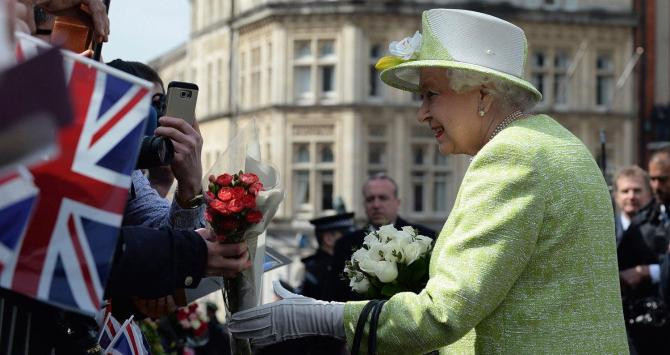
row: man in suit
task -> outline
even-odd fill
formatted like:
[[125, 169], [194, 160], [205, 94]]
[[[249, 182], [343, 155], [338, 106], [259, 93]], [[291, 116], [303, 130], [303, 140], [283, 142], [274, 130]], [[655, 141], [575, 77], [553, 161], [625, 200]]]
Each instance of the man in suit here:
[[620, 169], [615, 176], [613, 185], [614, 191], [614, 198], [616, 206], [615, 227], [617, 244], [620, 242], [621, 238], [630, 225], [633, 218], [641, 208], [650, 203], [652, 199], [651, 187], [650, 183], [649, 176], [644, 170], [637, 166], [633, 165]]
[[417, 229], [420, 234], [435, 239], [435, 231], [420, 225], [413, 224], [398, 216], [398, 212], [401, 202], [399, 198], [397, 185], [393, 179], [384, 174], [377, 174], [367, 180], [362, 189], [365, 209], [368, 220], [368, 224], [363, 228], [342, 237], [335, 245], [333, 260], [333, 271], [334, 299], [338, 301], [345, 301], [362, 299], [362, 297], [351, 290], [348, 280], [343, 280], [342, 273], [346, 261], [351, 259], [353, 252], [361, 247], [365, 236], [370, 232], [384, 225], [393, 224], [397, 229], [406, 226], [411, 226]]

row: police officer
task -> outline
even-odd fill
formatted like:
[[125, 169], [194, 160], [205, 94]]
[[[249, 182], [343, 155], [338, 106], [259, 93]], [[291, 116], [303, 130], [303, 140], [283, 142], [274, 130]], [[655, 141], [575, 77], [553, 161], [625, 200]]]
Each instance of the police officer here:
[[649, 163], [649, 175], [655, 200], [640, 210], [623, 236], [617, 250], [619, 261], [620, 278], [622, 287], [624, 310], [631, 352], [640, 354], [655, 353], [660, 349], [670, 347], [670, 324], [666, 320], [665, 312], [658, 312], [659, 309], [665, 308], [665, 303], [660, 296], [659, 287], [661, 280], [661, 261], [667, 252], [670, 239], [670, 221], [668, 208], [670, 204], [670, 149], [664, 149], [653, 153]]
[[302, 260], [305, 265], [305, 276], [301, 289], [301, 293], [306, 296], [321, 300], [329, 301], [333, 300], [333, 284], [326, 281], [332, 279], [333, 275], [332, 260], [335, 244], [343, 235], [354, 231], [354, 213], [342, 213], [336, 215], [323, 217], [311, 220], [310, 223], [314, 225], [315, 229], [315, 233], [319, 246], [317, 252], [313, 255]]

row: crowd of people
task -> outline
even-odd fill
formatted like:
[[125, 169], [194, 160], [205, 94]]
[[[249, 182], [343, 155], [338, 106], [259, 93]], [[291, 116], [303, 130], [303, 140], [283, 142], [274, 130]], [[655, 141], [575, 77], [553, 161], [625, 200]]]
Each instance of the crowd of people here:
[[666, 206], [670, 203], [670, 149], [665, 148], [654, 152], [651, 157], [646, 171], [637, 166], [625, 167], [616, 174], [613, 183], [613, 193], [616, 204], [617, 248], [622, 294], [622, 299], [631, 353], [648, 354], [658, 353], [659, 349], [666, 349], [670, 344], [667, 336], [669, 329], [667, 304], [669, 300], [667, 292], [670, 281], [668, 277], [668, 260], [670, 236], [670, 222]]
[[[646, 171], [634, 165], [620, 170], [614, 178], [612, 196], [592, 155], [576, 137], [547, 115], [528, 113], [542, 97], [535, 87], [523, 79], [526, 44], [524, 31], [510, 23], [482, 13], [437, 8], [423, 13], [423, 33], [401, 41], [404, 45], [380, 66], [382, 81], [398, 89], [420, 93], [423, 100], [416, 119], [434, 133], [441, 155], [466, 154], [473, 157], [449, 216], [440, 233], [400, 218], [399, 187], [389, 175], [373, 175], [361, 186], [367, 223], [357, 230], [353, 212], [313, 218], [318, 248], [316, 254], [304, 260], [306, 277], [294, 295], [279, 284], [276, 289], [281, 300], [234, 314], [229, 326], [232, 336], [251, 340], [259, 353], [346, 353], [358, 340], [368, 351], [383, 353], [428, 353], [437, 350], [456, 353], [619, 353], [652, 354], [670, 346], [669, 300], [670, 296], [670, 152], [667, 148], [653, 153]], [[218, 243], [213, 232], [205, 227], [201, 153], [203, 141], [197, 124], [160, 114], [165, 85], [155, 71], [141, 63], [114, 59], [107, 65], [154, 83], [146, 134], [170, 139], [175, 155], [169, 165], [134, 170], [109, 279], [104, 292], [116, 317], [158, 318], [175, 312], [178, 289], [195, 288], [205, 276], [233, 277], [251, 266], [246, 243]], [[390, 224], [397, 228], [410, 226], [434, 241], [428, 283], [421, 293], [401, 292], [384, 303], [371, 303], [353, 291], [341, 273], [368, 233]], [[90, 317], [51, 307], [34, 314], [32, 328], [43, 340], [30, 348], [36, 353], [94, 353], [102, 351], [97, 343], [98, 324]], [[9, 1], [14, 28], [48, 40], [55, 16], [85, 6], [97, 41], [106, 42], [110, 25], [101, 0], [40, 0], [36, 1]], [[231, 340], [210, 306], [210, 327], [215, 330], [209, 347], [201, 353], [228, 353]], [[3, 302], [29, 308], [18, 296], [3, 293]], [[365, 327], [368, 310], [377, 306], [374, 326]], [[174, 180], [177, 184], [172, 201], [165, 198]]]

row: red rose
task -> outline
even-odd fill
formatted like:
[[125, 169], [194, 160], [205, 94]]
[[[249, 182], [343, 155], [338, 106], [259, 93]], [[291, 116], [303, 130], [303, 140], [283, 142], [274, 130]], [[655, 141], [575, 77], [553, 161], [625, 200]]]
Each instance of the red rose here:
[[225, 187], [218, 191], [218, 198], [222, 201], [229, 201], [234, 198], [233, 190], [235, 189], [229, 187]]
[[207, 201], [214, 201], [212, 200], [216, 199], [216, 197], [213, 192], [209, 191], [206, 192], [206, 197]]
[[241, 212], [244, 208], [244, 206], [241, 199], [235, 199], [231, 200], [228, 206], [228, 209], [233, 213], [237, 213]]
[[232, 185], [233, 177], [232, 175], [225, 173], [217, 177], [216, 182], [216, 184], [221, 185], [219, 186], [227, 187]]
[[256, 210], [254, 210], [247, 213], [246, 217], [246, 221], [253, 224], [258, 223], [262, 220], [263, 216], [263, 215], [260, 211]]
[[242, 201], [244, 208], [247, 208], [252, 209], [256, 207], [256, 199], [254, 195], [251, 194], [247, 194], [243, 196]]
[[222, 221], [221, 225], [221, 229], [222, 228], [225, 230], [232, 231], [238, 228], [239, 226], [239, 221], [235, 218], [226, 218]]
[[176, 316], [178, 320], [185, 320], [187, 317], [186, 309], [184, 308], [179, 308], [177, 313]]
[[255, 183], [250, 186], [249, 186], [248, 190], [251, 194], [256, 195], [258, 194], [258, 192], [263, 190], [263, 184], [260, 182], [255, 182]]
[[198, 304], [197, 303], [193, 303], [188, 306], [189, 311], [193, 312], [198, 308]]
[[245, 193], [246, 192], [244, 188], [240, 186], [239, 186], [232, 188], [232, 198], [235, 199], [241, 199], [244, 197]]
[[245, 186], [248, 186], [253, 184], [259, 181], [258, 176], [252, 173], [245, 173], [247, 174], [242, 174], [240, 175], [240, 179]]
[[211, 201], [209, 205], [209, 207], [220, 213], [224, 215], [227, 215], [231, 213], [228, 204], [220, 200], [216, 199], [212, 201]]

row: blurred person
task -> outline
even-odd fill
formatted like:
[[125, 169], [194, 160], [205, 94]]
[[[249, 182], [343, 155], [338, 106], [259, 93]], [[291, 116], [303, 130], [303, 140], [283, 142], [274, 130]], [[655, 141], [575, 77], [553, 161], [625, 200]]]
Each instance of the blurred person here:
[[648, 174], [638, 166], [634, 165], [633, 166], [625, 167], [619, 170], [615, 175], [613, 184], [614, 192], [614, 198], [616, 206], [615, 226], [616, 238], [618, 244], [623, 234], [630, 225], [631, 221], [638, 211], [652, 201], [652, 195], [650, 182]]
[[[651, 311], [647, 305], [651, 305], [664, 303], [660, 294], [662, 267], [661, 263], [667, 252], [670, 241], [670, 219], [668, 215], [668, 207], [670, 203], [670, 149], [666, 148], [653, 153], [648, 164], [650, 184], [655, 200], [639, 211], [622, 237], [618, 247], [618, 258], [623, 297], [624, 312], [627, 319], [627, 329], [629, 337], [630, 347], [640, 354], [654, 354], [658, 349], [670, 347], [670, 324], [657, 314]], [[647, 318], [646, 314], [654, 314]]]
[[359, 299], [362, 297], [351, 290], [349, 283], [342, 275], [346, 261], [351, 259], [354, 251], [362, 247], [364, 238], [367, 234], [386, 224], [393, 224], [395, 228], [399, 229], [405, 226], [410, 226], [416, 228], [420, 234], [435, 239], [435, 231], [420, 225], [411, 223], [398, 216], [398, 212], [401, 202], [398, 196], [398, 190], [396, 182], [386, 174], [381, 173], [371, 176], [364, 184], [362, 190], [365, 210], [368, 221], [366, 226], [342, 237], [335, 245], [332, 266], [333, 270], [330, 283], [334, 286], [334, 300], [343, 301]]
[[528, 113], [543, 96], [523, 75], [528, 43], [522, 29], [497, 17], [467, 10], [433, 9], [422, 12], [422, 31], [391, 45], [393, 55], [379, 60], [382, 81], [401, 90], [421, 93], [422, 101], [416, 119], [433, 132], [441, 155], [466, 154], [473, 157], [460, 186], [454, 205], [431, 253], [428, 283], [421, 292], [399, 292], [374, 310], [372, 318], [378, 318], [377, 327], [365, 326], [367, 317], [362, 312], [374, 302], [324, 302], [289, 293], [276, 283], [275, 291], [284, 299], [234, 314], [229, 327], [234, 336], [247, 339], [258, 347], [315, 333], [347, 341], [350, 349], [357, 333], [363, 353], [374, 334], [378, 354], [423, 354], [436, 350], [443, 354], [628, 353], [617, 275], [612, 200], [602, 174], [591, 153], [580, 140], [548, 115]]
[[[160, 185], [158, 189], [154, 189], [146, 176], [139, 170], [133, 171], [132, 176], [131, 195], [124, 214], [124, 225], [135, 225], [158, 228], [164, 226], [185, 230], [192, 230], [204, 226], [204, 203], [201, 184], [202, 168], [200, 156], [202, 148], [202, 138], [196, 121], [193, 126], [178, 118], [164, 116], [159, 118], [157, 122], [148, 122], [147, 135], [153, 134], [170, 138], [173, 144], [175, 153], [174, 158], [169, 168], [177, 182], [177, 187], [174, 200], [170, 203], [159, 193], [169, 189], [167, 182], [171, 178], [162, 176], [161, 180], [166, 182]], [[152, 100], [165, 92], [162, 80], [154, 70], [143, 63], [126, 61], [118, 59], [108, 62], [110, 66], [154, 83]], [[158, 112], [160, 105], [152, 105], [151, 111]], [[166, 171], [163, 169], [154, 171]], [[160, 173], [154, 172], [154, 176]]]
[[[157, 111], [159, 118], [162, 114], [165, 91], [163, 82], [159, 75], [154, 69], [147, 65], [139, 62], [131, 61], [124, 61], [120, 59], [116, 59], [106, 64], [149, 81], [154, 84], [152, 91], [152, 105]], [[166, 197], [172, 186], [175, 178], [171, 166], [157, 166], [147, 169], [146, 177], [151, 187], [155, 189], [162, 198]], [[151, 131], [153, 132], [158, 122], [154, 122]]]
[[334, 299], [334, 285], [329, 281], [336, 277], [336, 273], [332, 266], [334, 249], [337, 241], [344, 235], [350, 233], [354, 230], [354, 213], [344, 213], [335, 215], [322, 217], [310, 220], [315, 229], [315, 234], [318, 244], [318, 248], [316, 253], [302, 260], [305, 267], [305, 273], [300, 293], [305, 296], [319, 299], [329, 301]]

